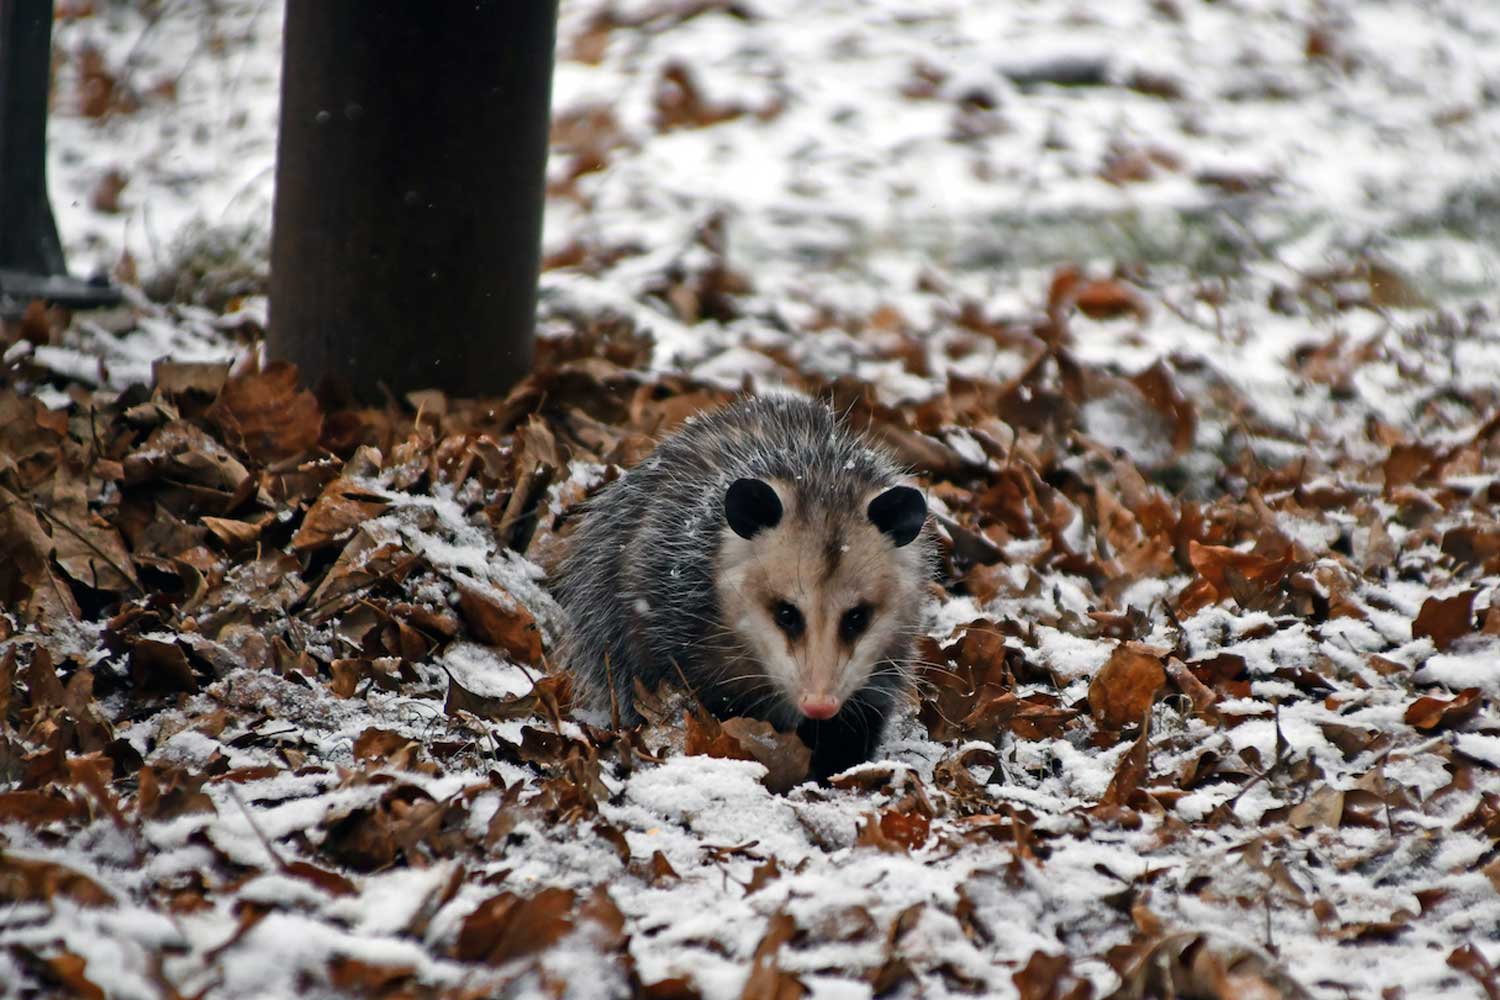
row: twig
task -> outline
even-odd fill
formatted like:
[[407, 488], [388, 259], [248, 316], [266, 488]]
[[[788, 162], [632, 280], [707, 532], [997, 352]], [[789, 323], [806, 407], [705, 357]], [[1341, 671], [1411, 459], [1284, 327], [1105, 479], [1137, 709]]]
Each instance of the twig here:
[[237, 788], [230, 786], [228, 790], [230, 796], [239, 807], [252, 831], [274, 863], [278, 871], [284, 872], [288, 866], [277, 852], [272, 843], [259, 826], [250, 810], [239, 793]]

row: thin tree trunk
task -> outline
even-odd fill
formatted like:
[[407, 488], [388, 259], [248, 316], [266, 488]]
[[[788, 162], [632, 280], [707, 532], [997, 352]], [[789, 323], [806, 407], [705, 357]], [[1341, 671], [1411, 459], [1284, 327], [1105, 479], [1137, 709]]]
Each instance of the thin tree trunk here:
[[481, 0], [462, 3], [374, 2], [367, 0], [288, 0], [272, 248], [270, 354], [297, 363], [308, 380], [340, 388], [368, 401], [426, 386], [465, 396], [497, 394], [524, 375], [531, 362], [557, 0]]
[[52, 0], [0, 0], [0, 267], [42, 275], [65, 274], [65, 264], [46, 188], [45, 153], [52, 16]]

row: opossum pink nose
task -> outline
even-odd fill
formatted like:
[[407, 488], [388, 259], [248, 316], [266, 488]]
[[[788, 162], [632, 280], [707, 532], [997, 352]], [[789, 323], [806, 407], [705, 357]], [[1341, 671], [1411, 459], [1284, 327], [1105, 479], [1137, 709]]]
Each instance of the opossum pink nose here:
[[831, 695], [804, 695], [799, 699], [798, 706], [803, 715], [810, 719], [821, 720], [832, 718], [839, 710], [841, 706], [841, 700]]

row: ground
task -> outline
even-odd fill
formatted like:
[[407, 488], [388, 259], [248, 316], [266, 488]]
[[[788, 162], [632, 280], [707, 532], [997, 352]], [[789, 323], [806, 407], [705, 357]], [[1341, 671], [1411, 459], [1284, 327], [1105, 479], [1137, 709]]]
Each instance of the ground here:
[[[506, 397], [472, 402], [420, 392], [380, 410], [331, 410], [260, 352], [278, 83], [279, 4], [224, 0], [211, 4], [59, 3], [49, 166], [60, 228], [76, 271], [106, 270], [128, 286], [125, 308], [75, 316], [37, 309], [6, 327], [0, 429], [0, 900], [0, 980], [23, 996], [682, 996], [1500, 997], [1500, 586], [1500, 227], [1500, 9], [1454, 1], [966, 3], [568, 0], [560, 27], [537, 369]], [[872, 763], [821, 785], [802, 780], [796, 748], [738, 722], [720, 726], [664, 692], [635, 732], [582, 705], [553, 656], [562, 623], [545, 581], [585, 496], [689, 415], [743, 391], [779, 385], [826, 397], [909, 465], [930, 496], [944, 552], [913, 694]]]

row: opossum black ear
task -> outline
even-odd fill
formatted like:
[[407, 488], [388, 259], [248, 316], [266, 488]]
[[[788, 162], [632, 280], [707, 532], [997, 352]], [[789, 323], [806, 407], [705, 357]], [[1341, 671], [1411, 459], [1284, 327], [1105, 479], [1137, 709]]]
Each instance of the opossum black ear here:
[[732, 483], [725, 495], [724, 507], [726, 519], [733, 532], [748, 540], [762, 530], [776, 526], [782, 517], [783, 509], [779, 498], [773, 489], [765, 482], [757, 479], [741, 478]]
[[880, 531], [890, 537], [896, 547], [906, 546], [918, 537], [925, 522], [927, 511], [925, 499], [920, 491], [907, 486], [898, 486], [885, 491], [870, 502], [867, 512], [870, 520]]

